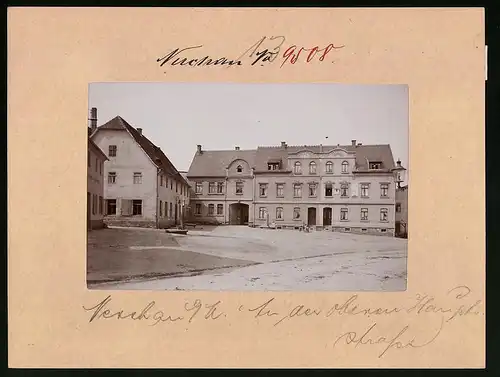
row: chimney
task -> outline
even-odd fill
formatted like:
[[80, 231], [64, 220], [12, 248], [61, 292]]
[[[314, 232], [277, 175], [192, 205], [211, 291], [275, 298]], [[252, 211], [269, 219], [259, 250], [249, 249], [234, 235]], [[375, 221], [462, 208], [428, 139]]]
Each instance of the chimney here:
[[91, 131], [93, 132], [96, 130], [97, 126], [97, 108], [93, 107], [92, 107], [90, 111], [90, 115], [89, 120]]
[[351, 139], [352, 146], [356, 146], [356, 141], [354, 138], [352, 141]]
[[401, 162], [399, 158], [397, 162], [397, 167], [401, 167]]
[[321, 143], [319, 146], [319, 152], [322, 153], [323, 151], [323, 146]]
[[235, 148], [236, 151], [239, 151], [240, 149], [239, 145], [238, 147], [237, 145]]
[[138, 133], [141, 135], [142, 135], [142, 128], [137, 128]]
[[360, 146], [363, 144], [361, 143], [356, 144], [359, 146]]
[[202, 154], [202, 146], [201, 145], [197, 145], [197, 150], [198, 154]]
[[286, 142], [284, 141], [281, 142], [281, 147], [284, 148], [288, 147], [287, 146]]

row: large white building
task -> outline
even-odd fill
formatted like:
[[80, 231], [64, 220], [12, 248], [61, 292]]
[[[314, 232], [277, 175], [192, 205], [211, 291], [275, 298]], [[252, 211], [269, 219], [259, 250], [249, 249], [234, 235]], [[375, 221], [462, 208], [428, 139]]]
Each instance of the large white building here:
[[193, 190], [191, 201], [192, 216], [190, 221], [221, 224], [246, 224], [250, 226], [267, 226], [300, 229], [306, 225], [314, 229], [392, 235], [395, 231], [395, 209], [396, 179], [403, 169], [399, 163], [395, 165], [390, 145], [363, 145], [352, 140], [351, 145], [337, 145], [289, 146], [283, 141], [280, 146], [261, 147], [251, 150], [241, 150], [237, 147], [233, 150], [212, 151], [204, 149], [199, 145], [187, 175]]
[[177, 170], [160, 148], [155, 145], [143, 134], [141, 128], [135, 128], [118, 116], [92, 131], [91, 139], [108, 157], [104, 170], [105, 180], [104, 186], [105, 212], [104, 221], [109, 225], [164, 228], [179, 224], [189, 203], [189, 188], [188, 183]]

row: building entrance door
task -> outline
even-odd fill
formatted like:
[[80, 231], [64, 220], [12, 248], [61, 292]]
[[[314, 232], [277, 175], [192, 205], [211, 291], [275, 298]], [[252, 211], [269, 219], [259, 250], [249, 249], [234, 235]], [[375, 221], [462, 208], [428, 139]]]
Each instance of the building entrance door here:
[[308, 208], [308, 220], [307, 225], [310, 226], [316, 225], [316, 208], [312, 207]]
[[323, 209], [323, 226], [331, 226], [332, 224], [332, 208], [328, 208], [328, 207]]

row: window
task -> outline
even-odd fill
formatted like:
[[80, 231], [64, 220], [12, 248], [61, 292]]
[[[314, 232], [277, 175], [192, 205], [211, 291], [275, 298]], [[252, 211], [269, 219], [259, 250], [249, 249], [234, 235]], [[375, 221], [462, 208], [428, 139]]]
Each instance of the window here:
[[281, 207], [277, 207], [276, 210], [276, 220], [283, 220], [283, 208]]
[[108, 155], [111, 157], [115, 157], [117, 153], [117, 146], [115, 145], [109, 145], [109, 151]]
[[170, 183], [170, 189], [173, 190], [173, 182], [171, 178]]
[[138, 172], [134, 172], [133, 175], [133, 183], [136, 184], [142, 184], [142, 173]]
[[259, 193], [260, 197], [266, 197], [267, 195], [267, 193], [268, 185], [264, 183], [260, 183], [259, 186]]
[[108, 175], [108, 184], [115, 184], [116, 182], [116, 172], [109, 172]]
[[326, 164], [325, 169], [326, 173], [332, 174], [333, 172], [333, 163], [330, 161], [329, 160]]
[[382, 163], [380, 162], [370, 162], [369, 167], [369, 169], [381, 169]]
[[163, 203], [160, 199], [159, 206], [159, 216], [162, 217], [163, 217]]
[[341, 197], [348, 197], [348, 184], [341, 184], [340, 193], [341, 193]]
[[195, 186], [195, 190], [196, 194], [202, 194], [203, 190], [203, 186], [202, 182], [196, 182]]
[[98, 172], [99, 161], [97, 157], [96, 156], [95, 163], [95, 171]]
[[116, 199], [108, 199], [106, 200], [107, 206], [107, 212], [106, 210], [107, 215], [116, 215]]
[[368, 208], [361, 208], [361, 220], [363, 221], [367, 221], [368, 219]]
[[388, 209], [386, 208], [381, 208], [380, 211], [380, 221], [384, 222], [388, 221]]
[[302, 173], [301, 168], [301, 163], [297, 161], [296, 163], [295, 161], [294, 168], [294, 174], [300, 174]]
[[309, 168], [309, 173], [312, 174], [316, 174], [316, 164], [313, 160], [311, 163], [310, 161]]
[[259, 219], [266, 219], [267, 217], [267, 209], [264, 207], [260, 207], [259, 210]]
[[217, 215], [223, 215], [223, 204], [218, 204], [217, 207]]
[[369, 184], [361, 184], [361, 197], [367, 198], [368, 196], [369, 198]]
[[177, 194], [178, 191], [178, 183], [176, 180], [175, 185], [175, 190]]
[[380, 185], [381, 193], [380, 192], [381, 197], [388, 197], [389, 184], [384, 183]]
[[241, 165], [237, 166], [237, 169], [236, 169], [238, 173], [241, 173], [242, 171], [243, 170]]
[[316, 197], [316, 190], [317, 192], [316, 187], [317, 187], [316, 183], [310, 183], [309, 186], [309, 197]]
[[301, 197], [302, 197], [302, 192], [301, 188], [302, 188], [300, 183], [296, 183], [293, 185], [293, 189], [294, 197], [298, 198]]
[[101, 161], [99, 164], [99, 173], [102, 177], [103, 164]]
[[142, 215], [142, 200], [133, 200], [132, 203], [132, 208], [133, 212], [132, 214], [136, 216], [138, 216]]
[[279, 183], [277, 184], [276, 185], [276, 196], [280, 198], [284, 197], [284, 185], [283, 183]]
[[91, 159], [90, 150], [88, 153], [88, 167], [91, 167]]
[[293, 213], [293, 219], [296, 220], [300, 219], [300, 209], [299, 207], [295, 207]]
[[401, 203], [396, 203], [395, 211], [397, 212], [401, 212]]
[[99, 214], [101, 214], [102, 216], [103, 212], [103, 197], [101, 196], [99, 196]]
[[223, 182], [217, 182], [217, 192], [218, 194], [222, 194], [223, 192], [223, 186], [224, 188], [223, 184], [224, 186]]
[[325, 197], [332, 197], [333, 195], [333, 185], [331, 183], [327, 183], [326, 185], [325, 183]]
[[236, 188], [235, 192], [236, 194], [241, 195], [243, 194], [243, 189], [244, 183], [242, 182], [236, 182]]
[[212, 194], [216, 193], [216, 183], [214, 182], [209, 182], [209, 193]]
[[208, 215], [214, 215], [214, 204], [209, 204], [208, 207]]
[[163, 175], [160, 175], [160, 186], [163, 186], [164, 182], [164, 178]]
[[348, 209], [346, 208], [341, 208], [340, 215], [340, 220], [343, 221], [347, 221], [348, 219]]
[[97, 200], [98, 196], [94, 194], [92, 196], [92, 214], [96, 214], [97, 212]]
[[347, 161], [343, 161], [341, 165], [342, 167], [342, 168], [341, 172], [344, 173], [348, 173], [348, 163]]
[[278, 163], [268, 163], [268, 170], [279, 170], [280, 164]]
[[172, 206], [172, 202], [170, 202], [169, 205], [169, 218], [172, 218], [172, 214], [173, 210]]
[[201, 203], [196, 203], [195, 208], [195, 214], [197, 215], [201, 215], [202, 211], [201, 213]]

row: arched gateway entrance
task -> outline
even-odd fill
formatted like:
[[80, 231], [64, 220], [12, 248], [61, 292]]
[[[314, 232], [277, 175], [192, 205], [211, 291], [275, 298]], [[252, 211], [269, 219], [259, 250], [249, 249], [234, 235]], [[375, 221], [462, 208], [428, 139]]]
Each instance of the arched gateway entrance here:
[[241, 203], [234, 203], [229, 206], [229, 224], [232, 225], [246, 225], [248, 224], [249, 216], [249, 205]]

